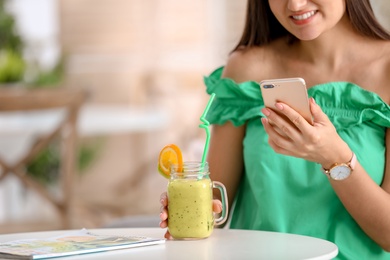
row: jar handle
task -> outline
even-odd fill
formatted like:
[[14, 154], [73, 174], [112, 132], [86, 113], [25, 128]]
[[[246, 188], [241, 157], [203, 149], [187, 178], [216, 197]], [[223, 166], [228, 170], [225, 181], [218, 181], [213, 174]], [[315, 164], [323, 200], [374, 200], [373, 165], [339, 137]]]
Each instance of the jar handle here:
[[213, 188], [217, 188], [219, 190], [221, 194], [222, 206], [222, 211], [221, 216], [217, 219], [215, 221], [215, 225], [220, 225], [224, 223], [227, 219], [228, 215], [228, 199], [226, 189], [224, 185], [222, 183], [217, 181], [213, 181]]

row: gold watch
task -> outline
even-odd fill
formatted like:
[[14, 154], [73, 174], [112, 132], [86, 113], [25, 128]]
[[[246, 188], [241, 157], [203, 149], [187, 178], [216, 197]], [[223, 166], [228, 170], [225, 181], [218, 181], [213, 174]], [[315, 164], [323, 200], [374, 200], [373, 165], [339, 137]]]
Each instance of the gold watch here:
[[354, 169], [357, 161], [355, 153], [352, 153], [352, 157], [350, 161], [346, 163], [335, 163], [328, 169], [321, 167], [321, 171], [330, 178], [334, 180], [343, 180], [349, 177]]

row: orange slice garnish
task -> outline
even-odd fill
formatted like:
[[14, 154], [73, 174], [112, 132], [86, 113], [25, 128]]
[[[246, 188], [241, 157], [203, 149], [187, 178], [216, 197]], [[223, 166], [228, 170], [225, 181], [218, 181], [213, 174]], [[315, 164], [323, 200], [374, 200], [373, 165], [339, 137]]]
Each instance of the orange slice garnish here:
[[181, 173], [183, 165], [182, 153], [180, 149], [177, 145], [173, 144], [168, 144], [170, 145], [167, 145], [160, 151], [158, 165], [158, 170], [160, 174], [166, 178], [170, 178], [170, 175], [171, 165], [178, 165], [178, 167], [177, 171]]

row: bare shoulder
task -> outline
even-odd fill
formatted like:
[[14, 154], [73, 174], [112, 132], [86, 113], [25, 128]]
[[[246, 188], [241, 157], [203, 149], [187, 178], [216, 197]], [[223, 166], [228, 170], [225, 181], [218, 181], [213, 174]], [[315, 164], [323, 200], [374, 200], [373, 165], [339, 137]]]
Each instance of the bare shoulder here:
[[360, 49], [366, 51], [356, 53], [353, 61], [345, 72], [345, 79], [355, 83], [365, 89], [379, 95], [386, 103], [390, 104], [390, 41], [376, 40], [371, 40], [359, 46]]
[[384, 51], [383, 55], [381, 55], [385, 61], [385, 68], [388, 73], [387, 74], [389, 77], [389, 81], [390, 79], [390, 41], [387, 41], [385, 45], [384, 43]]
[[273, 54], [272, 53], [272, 48], [269, 46], [258, 47], [244, 48], [237, 50], [230, 54], [226, 65], [223, 73], [223, 77], [227, 77], [232, 79], [239, 83], [247, 81], [256, 81], [262, 78], [268, 73], [269, 69], [272, 65], [271, 64]]
[[390, 41], [387, 41], [382, 44], [375, 50], [377, 51], [376, 64], [378, 66], [371, 66], [375, 71], [370, 70], [372, 75], [374, 76], [377, 81], [375, 85], [376, 91], [382, 98], [384, 100], [390, 105]]

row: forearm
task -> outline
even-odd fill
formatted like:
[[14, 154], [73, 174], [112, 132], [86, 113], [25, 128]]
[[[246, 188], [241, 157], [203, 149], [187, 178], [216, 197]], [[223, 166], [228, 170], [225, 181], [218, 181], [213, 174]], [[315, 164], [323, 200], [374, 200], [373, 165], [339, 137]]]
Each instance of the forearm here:
[[329, 180], [332, 186], [345, 207], [358, 224], [365, 232], [371, 238], [386, 251], [390, 251], [390, 194], [388, 193], [374, 182], [358, 162], [350, 177], [342, 181]]

